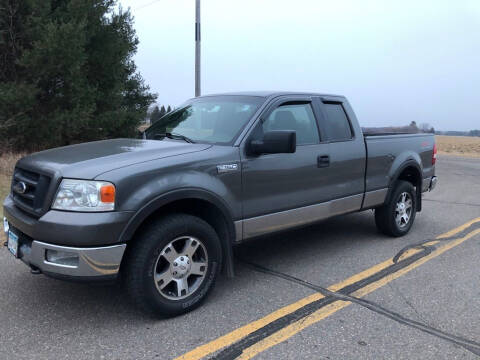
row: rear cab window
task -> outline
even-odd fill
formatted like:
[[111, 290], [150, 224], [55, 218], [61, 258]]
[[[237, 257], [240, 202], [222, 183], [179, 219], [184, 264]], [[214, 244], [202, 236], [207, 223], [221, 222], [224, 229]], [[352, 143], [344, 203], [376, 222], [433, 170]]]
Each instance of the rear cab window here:
[[341, 103], [328, 102], [324, 102], [323, 107], [325, 111], [326, 116], [325, 123], [325, 130], [328, 141], [347, 141], [353, 139], [353, 133], [352, 129], [351, 124], [343, 107]]

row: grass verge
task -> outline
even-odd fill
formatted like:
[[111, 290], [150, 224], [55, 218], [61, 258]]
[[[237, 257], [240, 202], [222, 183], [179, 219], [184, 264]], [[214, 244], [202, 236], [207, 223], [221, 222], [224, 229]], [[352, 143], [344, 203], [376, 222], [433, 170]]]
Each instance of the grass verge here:
[[[7, 196], [10, 191], [11, 177], [12, 176], [14, 167], [18, 159], [26, 154], [20, 153], [0, 153], [0, 222], [3, 217], [3, 201]], [[3, 225], [2, 221], [2, 229], [0, 232], [0, 241], [4, 241]]]

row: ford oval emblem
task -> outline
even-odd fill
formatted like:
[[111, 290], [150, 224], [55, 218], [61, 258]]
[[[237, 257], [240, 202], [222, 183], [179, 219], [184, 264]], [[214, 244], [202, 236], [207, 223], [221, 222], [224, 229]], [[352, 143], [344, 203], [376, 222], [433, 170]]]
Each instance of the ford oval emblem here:
[[21, 181], [17, 183], [13, 186], [13, 189], [16, 193], [23, 194], [27, 191], [27, 185], [22, 181]]

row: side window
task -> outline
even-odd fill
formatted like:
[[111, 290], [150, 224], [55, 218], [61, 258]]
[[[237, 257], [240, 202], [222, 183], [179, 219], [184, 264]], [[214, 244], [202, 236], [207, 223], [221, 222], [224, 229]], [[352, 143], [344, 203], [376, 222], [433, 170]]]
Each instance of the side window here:
[[344, 110], [342, 105], [337, 103], [324, 103], [323, 105], [326, 111], [327, 117], [325, 125], [327, 136], [329, 140], [336, 141], [348, 140], [353, 137], [352, 132], [349, 121]]
[[292, 130], [296, 131], [297, 145], [315, 144], [319, 142], [319, 137], [318, 128], [316, 122], [310, 103], [287, 103], [276, 108], [262, 124], [264, 132], [274, 130]]

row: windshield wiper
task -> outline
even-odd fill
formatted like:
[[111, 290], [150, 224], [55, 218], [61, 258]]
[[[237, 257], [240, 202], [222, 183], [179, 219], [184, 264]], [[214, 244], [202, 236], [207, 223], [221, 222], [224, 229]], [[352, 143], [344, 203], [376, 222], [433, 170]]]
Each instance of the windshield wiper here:
[[193, 140], [183, 135], [169, 132], [165, 132], [167, 133], [163, 133], [155, 134], [155, 138], [159, 137], [164, 138], [166, 137], [170, 139], [178, 139], [183, 140], [189, 143], [196, 143]]

